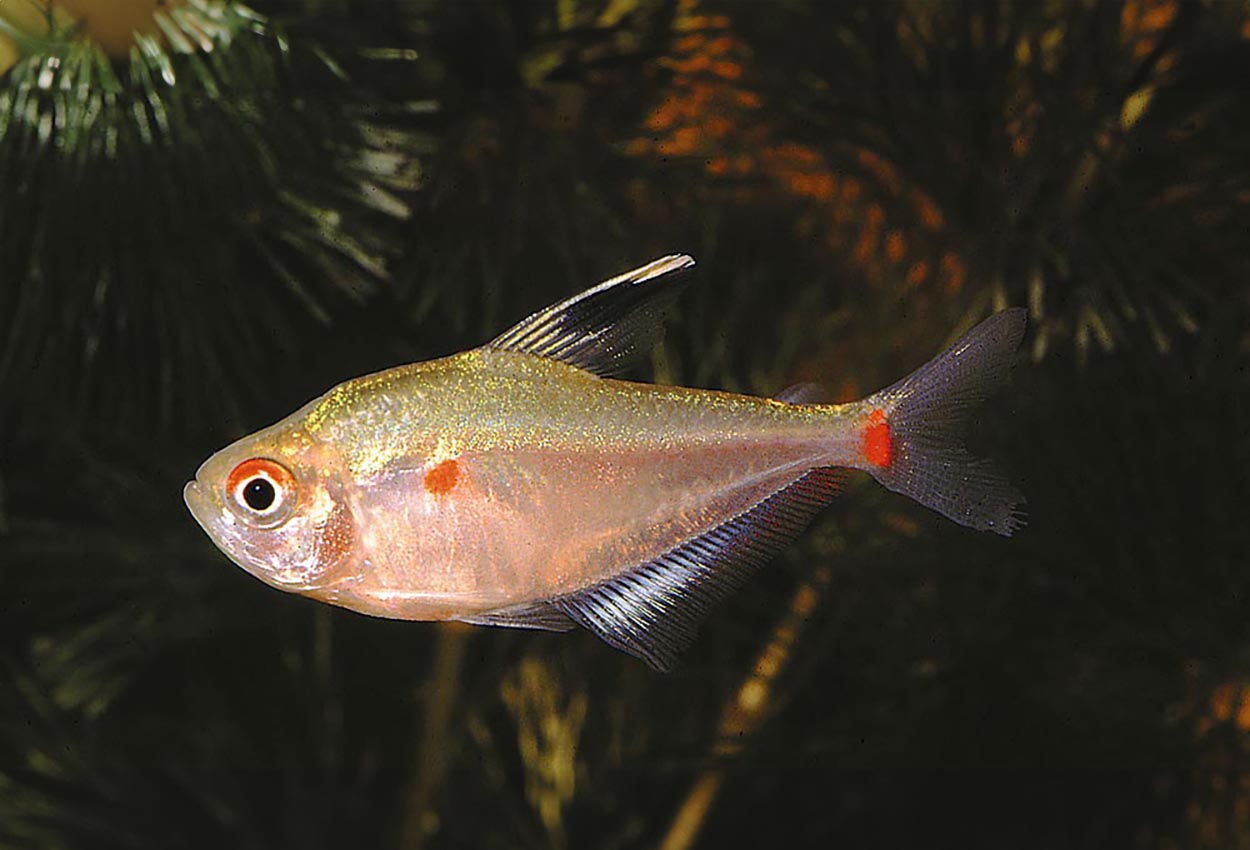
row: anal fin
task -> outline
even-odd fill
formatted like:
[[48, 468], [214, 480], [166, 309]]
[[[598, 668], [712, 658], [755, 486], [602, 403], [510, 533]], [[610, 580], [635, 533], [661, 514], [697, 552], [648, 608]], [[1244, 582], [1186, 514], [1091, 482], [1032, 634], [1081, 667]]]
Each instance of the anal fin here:
[[826, 468], [813, 470], [732, 519], [656, 558], [582, 591], [553, 599], [552, 606], [614, 647], [639, 658], [658, 671], [670, 670], [681, 652], [694, 640], [698, 627], [713, 605], [739, 587], [751, 574], [796, 538], [837, 493], [841, 470]]

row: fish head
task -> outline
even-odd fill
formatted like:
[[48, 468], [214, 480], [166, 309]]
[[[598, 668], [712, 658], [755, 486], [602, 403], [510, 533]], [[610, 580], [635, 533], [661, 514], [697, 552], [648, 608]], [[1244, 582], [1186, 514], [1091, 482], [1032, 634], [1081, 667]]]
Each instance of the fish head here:
[[280, 423], [221, 449], [202, 464], [184, 490], [184, 499], [191, 513], [215, 544], [234, 562], [259, 579], [279, 589], [301, 593], [318, 590], [351, 579], [350, 565], [356, 540], [355, 521], [346, 497], [341, 464], [332, 448], [311, 438], [298, 427]]

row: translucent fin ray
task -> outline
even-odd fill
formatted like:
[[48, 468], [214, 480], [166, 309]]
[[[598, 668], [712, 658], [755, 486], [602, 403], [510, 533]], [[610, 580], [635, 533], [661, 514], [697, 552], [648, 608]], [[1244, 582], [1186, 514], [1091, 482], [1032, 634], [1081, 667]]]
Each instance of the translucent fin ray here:
[[485, 612], [457, 617], [458, 621], [476, 625], [482, 625], [550, 631], [568, 631], [576, 626], [568, 616], [548, 602], [540, 602], [525, 603]]
[[965, 526], [1009, 536], [1023, 524], [1023, 497], [993, 460], [973, 457], [963, 447], [963, 430], [970, 413], [1006, 380], [1025, 330], [1027, 312], [1016, 307], [999, 313], [977, 325], [941, 354], [903, 380], [865, 400], [864, 405], [884, 410], [894, 448], [892, 461], [886, 467], [867, 469], [886, 488], [903, 494]]
[[487, 344], [488, 348], [528, 353], [562, 361], [602, 376], [618, 375], [647, 353], [661, 337], [664, 312], [682, 289], [675, 285], [695, 263], [688, 255], [669, 255], [609, 280], [532, 315]]
[[838, 470], [825, 468], [813, 470], [738, 516], [652, 561], [627, 570], [616, 577], [579, 592], [551, 600], [555, 607], [610, 645], [636, 657], [660, 672], [671, 669], [680, 653], [693, 641], [698, 627], [713, 605], [739, 587], [751, 574], [789, 544], [836, 495], [841, 476]]
[[774, 397], [778, 401], [796, 405], [811, 404], [820, 404], [829, 402], [829, 393], [827, 388], [819, 384], [810, 382], [801, 382], [788, 387]]

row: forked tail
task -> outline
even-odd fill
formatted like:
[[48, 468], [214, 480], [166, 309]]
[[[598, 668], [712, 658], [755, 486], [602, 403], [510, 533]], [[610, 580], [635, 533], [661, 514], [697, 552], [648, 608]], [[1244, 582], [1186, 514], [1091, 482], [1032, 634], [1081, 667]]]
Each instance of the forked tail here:
[[1024, 332], [1027, 316], [1025, 309], [1015, 308], [998, 313], [976, 326], [938, 356], [901, 381], [865, 399], [868, 418], [863, 430], [864, 468], [888, 489], [904, 494], [963, 525], [1008, 536], [1023, 525], [1023, 494], [1012, 486], [994, 461], [972, 456], [963, 447], [963, 428], [970, 413], [1006, 379]]

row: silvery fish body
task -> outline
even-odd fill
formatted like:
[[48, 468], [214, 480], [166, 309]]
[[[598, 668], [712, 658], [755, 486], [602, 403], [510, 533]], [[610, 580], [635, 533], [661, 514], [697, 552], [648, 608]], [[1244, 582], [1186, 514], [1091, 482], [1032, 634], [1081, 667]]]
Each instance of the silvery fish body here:
[[663, 306], [693, 261], [681, 255], [663, 258], [542, 311], [482, 348], [347, 381], [276, 424], [227, 447], [207, 460], [184, 490], [188, 507], [216, 544], [240, 566], [272, 585], [374, 616], [556, 629], [582, 624], [615, 646], [665, 670], [689, 641], [706, 609], [796, 536], [836, 492], [839, 469], [855, 468], [967, 525], [1008, 535], [1019, 523], [1020, 495], [985, 461], [972, 459], [958, 447], [955, 430], [965, 412], [1004, 378], [1024, 327], [1023, 311], [1007, 311], [989, 319], [913, 376], [858, 403], [827, 405], [622, 381], [609, 377], [655, 339]]

